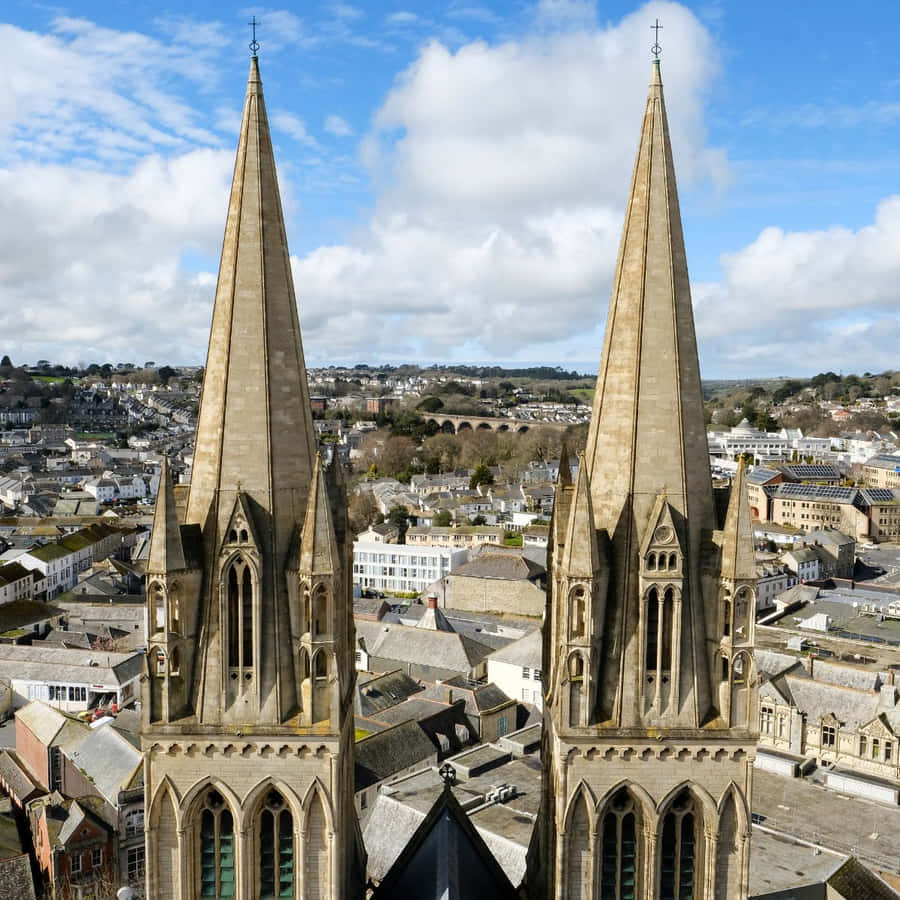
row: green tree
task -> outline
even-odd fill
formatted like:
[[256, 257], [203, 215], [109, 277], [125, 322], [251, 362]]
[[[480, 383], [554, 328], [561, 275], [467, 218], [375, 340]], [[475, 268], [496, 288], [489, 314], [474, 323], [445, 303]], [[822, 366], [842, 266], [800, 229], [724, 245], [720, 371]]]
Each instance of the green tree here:
[[421, 401], [417, 406], [416, 409], [428, 413], [434, 413], [444, 408], [444, 402], [438, 397], [434, 396], [428, 396]]
[[4, 355], [0, 361], [0, 368], [12, 368], [12, 363], [10, 358], [8, 355]]
[[433, 526], [438, 527], [447, 527], [451, 525], [452, 521], [452, 516], [449, 510], [441, 509], [435, 515], [432, 522]]
[[486, 464], [480, 464], [475, 469], [470, 479], [469, 485], [470, 489], [475, 489], [481, 484], [493, 484], [495, 478]]
[[477, 526], [486, 525], [487, 523], [486, 517], [482, 514], [478, 514], [471, 519], [471, 524]]
[[170, 379], [177, 374], [176, 370], [169, 366], [165, 365], [156, 370], [162, 384], [167, 385]]
[[409, 515], [408, 511], [405, 507], [398, 505], [391, 507], [388, 513], [387, 520], [393, 525], [398, 528], [399, 534], [398, 542], [402, 544], [405, 543], [405, 538], [409, 525]]

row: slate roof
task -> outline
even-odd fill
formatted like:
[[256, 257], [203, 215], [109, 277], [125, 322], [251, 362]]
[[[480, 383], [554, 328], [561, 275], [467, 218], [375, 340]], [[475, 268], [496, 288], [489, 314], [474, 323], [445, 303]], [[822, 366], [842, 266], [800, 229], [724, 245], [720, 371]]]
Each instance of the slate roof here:
[[896, 900], [898, 894], [885, 882], [856, 859], [851, 856], [841, 867], [828, 878], [826, 883], [829, 889], [829, 896], [833, 891], [843, 900]]
[[26, 577], [30, 575], [30, 571], [19, 563], [15, 562], [11, 562], [0, 566], [0, 586], [7, 585]]
[[143, 782], [142, 754], [134, 745], [116, 730], [107, 724], [96, 728], [88, 728], [80, 740], [68, 743], [63, 750], [65, 754], [95, 786], [111, 805], [118, 806], [118, 792], [141, 786]]
[[378, 712], [404, 701], [410, 696], [423, 690], [422, 685], [399, 669], [369, 678], [360, 673], [357, 678], [355, 711], [358, 716], [376, 716]]
[[424, 763], [434, 757], [436, 752], [434, 745], [416, 721], [406, 721], [380, 732], [371, 735], [356, 743], [355, 748], [355, 790], [358, 791], [388, 778], [419, 763]]
[[61, 615], [63, 611], [57, 607], [31, 600], [22, 599], [0, 604], [0, 634], [18, 629], [27, 628], [35, 624]]
[[542, 664], [542, 637], [540, 629], [535, 629], [524, 636], [495, 651], [490, 655], [489, 660], [525, 667], [540, 669]]
[[459, 566], [452, 571], [451, 575], [484, 578], [510, 580], [532, 580], [538, 578], [546, 572], [544, 567], [519, 554], [497, 553], [487, 553], [478, 556], [470, 561]]
[[144, 656], [140, 653], [120, 653], [57, 648], [46, 648], [39, 645], [25, 646], [0, 644], [0, 673], [6, 677], [24, 680], [61, 682], [77, 684], [92, 683], [123, 684], [140, 675]]
[[883, 454], [879, 454], [867, 460], [863, 465], [883, 469], [887, 469], [891, 471], [896, 471], [900, 470], [900, 456]]
[[[450, 632], [392, 624], [357, 622], [358, 636], [364, 637], [367, 651], [370, 655], [384, 659], [421, 666], [466, 673], [475, 667], [491, 652], [491, 648], [464, 635]], [[359, 625], [374, 625], [377, 631], [360, 628]]]
[[60, 743], [68, 738], [77, 736], [85, 727], [82, 723], [73, 717], [64, 714], [42, 701], [34, 700], [16, 712], [16, 716], [43, 745], [48, 746], [54, 743]]
[[746, 475], [747, 483], [761, 485], [765, 484], [773, 478], [781, 474], [778, 470], [762, 467], [756, 467]]
[[0, 750], [0, 780], [8, 789], [10, 793], [18, 802], [23, 804], [34, 797], [44, 793], [43, 789], [38, 785], [19, 758], [13, 749]]

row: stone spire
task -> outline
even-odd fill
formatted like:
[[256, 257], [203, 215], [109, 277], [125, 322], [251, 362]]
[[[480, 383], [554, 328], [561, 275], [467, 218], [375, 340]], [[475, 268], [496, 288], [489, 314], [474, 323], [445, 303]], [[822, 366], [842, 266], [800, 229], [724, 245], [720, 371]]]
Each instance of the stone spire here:
[[566, 526], [564, 547], [561, 555], [560, 564], [562, 570], [569, 577], [593, 578], [600, 569], [600, 559], [589, 485], [583, 455], [579, 460], [579, 467], [570, 506], [568, 522]]
[[692, 534], [715, 525], [701, 387], [689, 282], [670, 141], [658, 59], [652, 62], [652, 75], [628, 203], [608, 317], [586, 454], [598, 526], [613, 534], [627, 505], [638, 522], [648, 515], [659, 490], [665, 487], [670, 504], [690, 519]]
[[313, 476], [301, 538], [299, 567], [300, 571], [309, 576], [339, 572], [341, 567], [337, 547], [325, 475], [320, 457], [317, 452], [313, 472]]
[[296, 523], [303, 520], [314, 455], [313, 431], [298, 317], [273, 152], [256, 57], [252, 58], [224, 238], [198, 424], [197, 438], [186, 520], [202, 524], [208, 542], [214, 534], [220, 541], [239, 489], [248, 494], [267, 520], [264, 539], [279, 560], [286, 558]]
[[747, 492], [745, 462], [741, 460], [732, 483], [728, 507], [723, 530], [721, 576], [734, 582], [744, 580], [754, 581], [757, 577], [752, 530]]
[[173, 484], [167, 458], [163, 456], [148, 559], [148, 572], [164, 574], [185, 569], [185, 559], [180, 529], [177, 519]]
[[[600, 694], [601, 717], [622, 723], [647, 724], [646, 714], [657, 717], [634, 692], [644, 674], [637, 635], [640, 630], [641, 565], [639, 554], [653, 531], [677, 541], [678, 574], [683, 598], [676, 620], [675, 644], [681, 646], [674, 694], [666, 713], [672, 724], [697, 725], [707, 715], [710, 704], [710, 663], [704, 642], [715, 637], [706, 633], [707, 605], [701, 587], [701, 542], [716, 526], [690, 288], [659, 62], [654, 60], [612, 293], [585, 457], [597, 529], [608, 533], [611, 543], [613, 577]], [[651, 520], [662, 508], [657, 501], [663, 495], [667, 523]]]

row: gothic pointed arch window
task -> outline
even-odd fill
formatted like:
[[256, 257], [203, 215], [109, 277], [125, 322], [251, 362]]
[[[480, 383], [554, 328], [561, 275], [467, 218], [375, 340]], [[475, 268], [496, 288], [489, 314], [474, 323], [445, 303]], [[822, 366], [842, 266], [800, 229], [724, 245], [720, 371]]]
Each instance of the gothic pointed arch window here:
[[331, 631], [327, 626], [327, 593], [324, 585], [319, 584], [315, 587], [312, 598], [311, 605], [311, 620], [310, 632], [311, 636], [323, 635]]
[[693, 900], [698, 874], [703, 875], [698, 859], [698, 834], [702, 834], [698, 805], [689, 789], [684, 789], [676, 797], [663, 818], [660, 853], [660, 896], [661, 900]]
[[325, 650], [319, 650], [315, 655], [313, 667], [313, 672], [315, 680], [320, 683], [327, 679], [328, 675], [328, 656]]
[[582, 724], [584, 701], [584, 660], [580, 652], [575, 652], [569, 657], [568, 666], [569, 688], [569, 726], [578, 726]]
[[750, 624], [752, 619], [755, 602], [752, 590], [748, 587], [742, 587], [737, 592], [734, 603], [733, 630], [735, 637], [745, 641], [750, 639]]
[[586, 592], [583, 585], [578, 585], [571, 590], [569, 604], [569, 635], [570, 639], [583, 637], [585, 633], [585, 620]]
[[295, 844], [292, 814], [282, 794], [273, 788], [266, 796], [258, 821], [258, 837], [260, 900], [276, 900], [295, 897]]
[[600, 836], [600, 900], [635, 900], [639, 896], [638, 879], [638, 836], [640, 832], [639, 808], [634, 798], [627, 788], [622, 788], [614, 794], [607, 804], [601, 817]]
[[255, 579], [253, 570], [248, 561], [238, 555], [227, 567], [224, 582], [226, 597], [226, 610], [228, 630], [228, 664], [230, 668], [248, 668], [253, 666], [254, 656], [254, 635], [253, 626]]
[[149, 592], [152, 599], [153, 621], [155, 631], [164, 631], [166, 628], [166, 594], [161, 584], [154, 582]]
[[663, 596], [662, 611], [662, 637], [659, 660], [659, 671], [668, 673], [672, 666], [672, 650], [674, 638], [674, 591], [671, 587], [666, 589]]
[[730, 718], [732, 726], [745, 727], [749, 726], [750, 708], [750, 688], [752, 669], [751, 657], [746, 653], [737, 653], [732, 663], [731, 674], [731, 687]]
[[659, 594], [656, 587], [652, 587], [647, 594], [645, 602], [645, 669], [649, 677], [655, 672], [658, 664], [659, 634]]
[[646, 565], [646, 568], [650, 571], [655, 571], [657, 567], [657, 558], [656, 553], [652, 552], [648, 554]]
[[722, 608], [723, 617], [722, 634], [725, 638], [731, 636], [732, 616], [732, 605], [730, 596], [726, 595], [723, 601]]
[[169, 619], [170, 623], [169, 630], [179, 634], [181, 633], [181, 594], [180, 585], [176, 583], [169, 588]]
[[232, 898], [236, 896], [234, 819], [222, 795], [214, 789], [208, 789], [201, 802], [197, 826], [199, 854], [197, 878], [200, 898]]

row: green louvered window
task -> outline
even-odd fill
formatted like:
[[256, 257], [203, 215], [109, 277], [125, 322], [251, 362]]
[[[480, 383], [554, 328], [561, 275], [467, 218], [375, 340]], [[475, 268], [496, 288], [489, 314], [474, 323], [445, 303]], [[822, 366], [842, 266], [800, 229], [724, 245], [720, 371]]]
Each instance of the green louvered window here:
[[211, 790], [207, 793], [200, 821], [200, 898], [231, 898], [236, 896], [235, 881], [235, 862], [233, 817], [227, 808], [221, 795], [216, 790]]
[[260, 900], [279, 900], [279, 898], [294, 898], [294, 841], [292, 816], [282, 796], [276, 791], [272, 791], [267, 795], [265, 807], [260, 816], [259, 848], [260, 852]]
[[613, 797], [603, 818], [602, 835], [600, 900], [636, 900], [637, 851], [636, 818], [634, 800], [624, 788]]
[[660, 900], [690, 900], [694, 897], [696, 838], [697, 823], [693, 798], [688, 791], [683, 791], [676, 799], [664, 820], [662, 836], [661, 860], [662, 866]]

